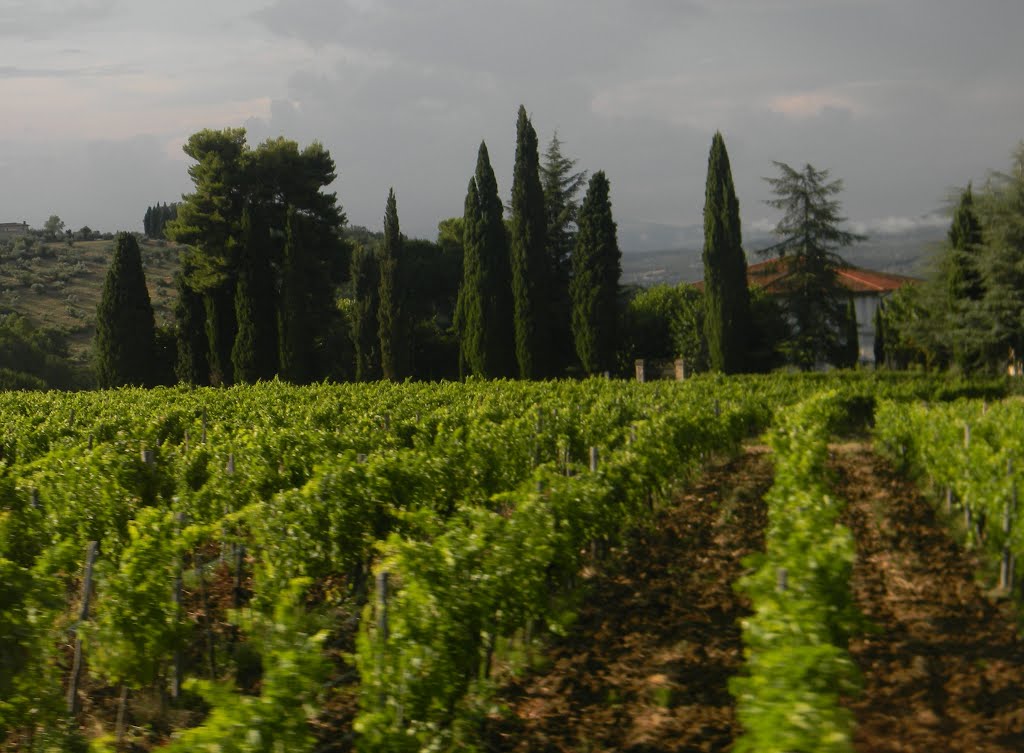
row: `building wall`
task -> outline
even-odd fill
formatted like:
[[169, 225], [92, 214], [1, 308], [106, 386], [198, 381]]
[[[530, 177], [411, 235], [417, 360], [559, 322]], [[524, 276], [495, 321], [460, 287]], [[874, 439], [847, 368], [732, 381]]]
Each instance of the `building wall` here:
[[853, 297], [857, 323], [859, 351], [859, 361], [863, 364], [875, 364], [874, 347], [875, 341], [874, 320], [875, 314], [881, 304], [882, 300], [891, 293], [870, 293], [858, 294]]

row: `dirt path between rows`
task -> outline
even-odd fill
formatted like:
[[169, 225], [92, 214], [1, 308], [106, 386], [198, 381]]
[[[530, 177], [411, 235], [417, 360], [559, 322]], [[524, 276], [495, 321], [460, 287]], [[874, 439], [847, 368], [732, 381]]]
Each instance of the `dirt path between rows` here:
[[728, 751], [737, 733], [732, 699], [727, 690], [727, 679], [739, 671], [743, 662], [738, 619], [748, 611], [731, 586], [742, 572], [741, 557], [763, 546], [765, 511], [761, 498], [770, 486], [772, 470], [766, 448], [752, 448], [735, 460], [708, 470], [697, 484], [663, 509], [651, 529], [631, 535], [625, 550], [614, 553], [592, 581], [578, 620], [568, 636], [555, 642], [548, 650], [549, 668], [504, 687], [500, 699], [509, 712], [488, 728], [488, 750], [542, 753], [596, 751]]
[[863, 753], [885, 753], [889, 751], [954, 751], [1019, 753], [1024, 750], [1024, 650], [1008, 605], [1001, 608], [990, 601], [975, 581], [976, 561], [953, 542], [942, 522], [937, 520], [930, 502], [863, 444], [833, 445], [833, 463], [837, 494], [849, 503], [844, 522], [852, 528], [858, 545], [853, 585], [859, 608], [879, 629], [878, 633], [851, 642], [850, 651], [865, 677], [863, 694], [849, 704], [856, 716], [855, 747]]

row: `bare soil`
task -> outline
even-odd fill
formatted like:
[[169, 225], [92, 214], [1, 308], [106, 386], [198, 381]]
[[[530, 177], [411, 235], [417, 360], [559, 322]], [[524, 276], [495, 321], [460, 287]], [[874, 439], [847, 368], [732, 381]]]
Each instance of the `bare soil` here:
[[[748, 611], [731, 586], [742, 572], [741, 557], [762, 547], [765, 512], [761, 497], [771, 484], [771, 462], [764, 448], [749, 448], [741, 458], [709, 470], [697, 486], [663, 509], [651, 530], [632, 534], [626, 547], [594, 576], [576, 627], [549, 647], [546, 668], [509, 683], [500, 694], [507, 711], [488, 726], [488, 750], [506, 752], [630, 751], [729, 751], [739, 733], [727, 680], [743, 668], [738, 620]], [[1024, 751], [1024, 653], [1013, 603], [977, 582], [978, 559], [955, 542], [946, 521], [937, 518], [931, 502], [861, 442], [833, 446], [831, 466], [836, 494], [849, 503], [844, 519], [855, 535], [858, 554], [852, 583], [857, 603], [871, 626], [848, 647], [865, 680], [860, 696], [845, 701], [855, 714], [855, 749], [861, 753], [961, 751], [1003, 753]]]
[[859, 751], [875, 753], [914, 751], [1024, 752], [1024, 646], [1019, 639], [1017, 622], [1010, 601], [998, 600], [975, 581], [979, 562], [955, 543], [945, 522], [937, 518], [932, 503], [864, 445], [835, 446], [833, 465], [837, 493], [849, 503], [844, 522], [854, 531], [858, 554], [852, 582], [859, 607], [878, 631], [851, 642], [850, 651], [865, 677], [863, 694], [849, 703], [856, 716], [855, 748]]
[[595, 751], [724, 751], [730, 747], [738, 729], [726, 681], [743, 666], [738, 620], [748, 609], [731, 587], [743, 569], [740, 559], [763, 546], [765, 509], [761, 499], [771, 482], [771, 467], [765, 448], [757, 448], [726, 464], [711, 468], [697, 484], [660, 511], [651, 529], [632, 533], [622, 551], [617, 552], [592, 579], [579, 618], [569, 635], [549, 646], [547, 671], [531, 674], [506, 686], [500, 696], [508, 711], [488, 727], [489, 750], [530, 752]]

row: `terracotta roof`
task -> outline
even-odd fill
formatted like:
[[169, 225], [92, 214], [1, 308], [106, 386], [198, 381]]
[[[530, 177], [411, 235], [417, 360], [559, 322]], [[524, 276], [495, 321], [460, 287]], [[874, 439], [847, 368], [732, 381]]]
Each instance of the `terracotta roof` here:
[[[837, 272], [839, 284], [851, 293], [877, 293], [894, 291], [903, 286], [920, 282], [917, 278], [874, 271], [847, 265], [838, 268]], [[764, 289], [767, 293], [782, 293], [785, 288], [784, 280], [790, 275], [791, 258], [778, 257], [748, 266], [748, 286]], [[703, 290], [703, 280], [694, 285]]]

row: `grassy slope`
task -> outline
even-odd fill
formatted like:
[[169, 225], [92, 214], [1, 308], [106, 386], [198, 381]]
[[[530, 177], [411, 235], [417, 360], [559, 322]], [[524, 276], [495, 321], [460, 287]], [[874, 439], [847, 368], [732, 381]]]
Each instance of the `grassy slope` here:
[[[40, 244], [28, 251], [0, 251], [0, 311], [12, 311], [25, 315], [37, 326], [55, 327], [67, 331], [72, 355], [76, 361], [85, 361], [90, 350], [95, 326], [95, 314], [112, 254], [114, 242], [110, 240], [77, 241], [70, 247], [65, 242]], [[181, 247], [167, 242], [146, 240], [141, 245], [142, 257], [150, 295], [158, 324], [170, 321], [176, 296], [173, 283]]]

